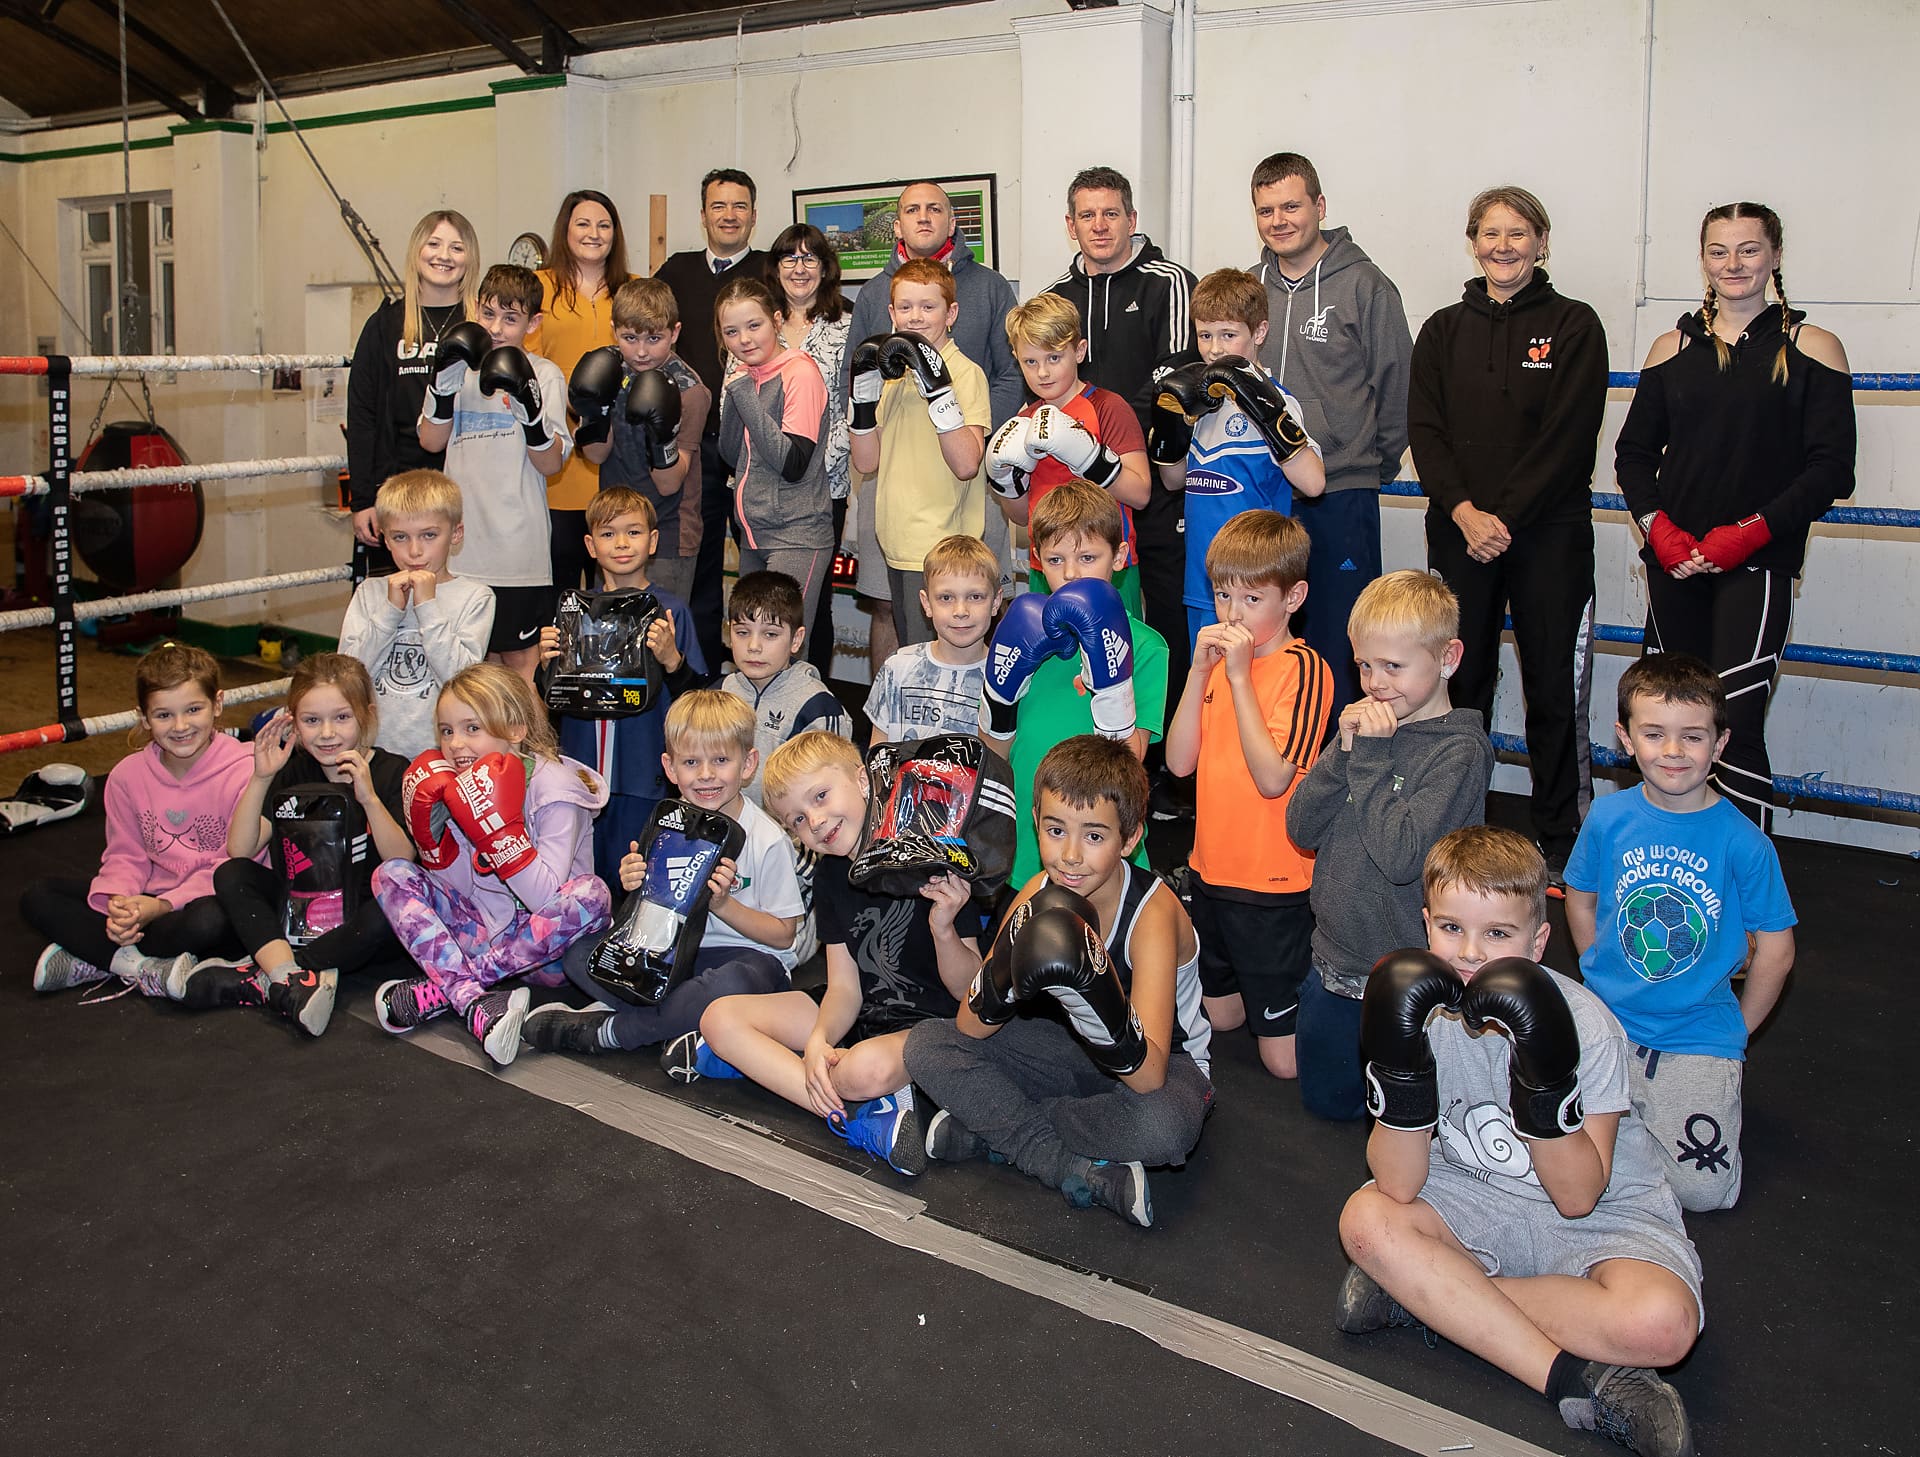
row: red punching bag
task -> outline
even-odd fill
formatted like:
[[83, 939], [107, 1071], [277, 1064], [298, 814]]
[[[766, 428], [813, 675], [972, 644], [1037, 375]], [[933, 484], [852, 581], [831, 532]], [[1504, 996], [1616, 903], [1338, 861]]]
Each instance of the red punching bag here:
[[[204, 496], [199, 483], [139, 486], [76, 494], [71, 514], [73, 542], [81, 558], [107, 586], [122, 595], [151, 590], [185, 566], [199, 544], [204, 526]], [[83, 451], [74, 467], [79, 472], [185, 464], [185, 457], [172, 437], [155, 423], [111, 422]]]

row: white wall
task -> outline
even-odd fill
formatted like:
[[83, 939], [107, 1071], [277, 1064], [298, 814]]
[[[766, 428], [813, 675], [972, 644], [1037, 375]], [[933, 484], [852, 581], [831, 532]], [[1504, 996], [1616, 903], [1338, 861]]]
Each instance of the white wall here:
[[[1555, 216], [1551, 270], [1560, 288], [1595, 305], [1608, 328], [1614, 370], [1634, 370], [1651, 340], [1698, 297], [1695, 228], [1706, 207], [1740, 196], [1773, 202], [1787, 219], [1789, 290], [1845, 340], [1856, 371], [1914, 371], [1916, 176], [1908, 143], [1920, 130], [1920, 15], [1909, 0], [1869, 0], [1762, 15], [1684, 0], [1317, 0], [1248, 5], [1201, 3], [1196, 60], [1195, 270], [1248, 263], [1256, 253], [1245, 182], [1254, 161], [1275, 149], [1303, 150], [1320, 166], [1331, 212], [1400, 284], [1413, 325], [1454, 299], [1470, 269], [1461, 232], [1470, 194], [1497, 181], [1534, 189]], [[1112, 160], [1134, 176], [1145, 226], [1160, 233], [1167, 220], [1167, 19], [1139, 5], [1070, 14], [1053, 0], [995, 0], [982, 4], [590, 56], [560, 88], [528, 88], [508, 69], [300, 99], [292, 110], [312, 125], [308, 142], [400, 268], [411, 224], [429, 207], [456, 206], [475, 221], [490, 260], [520, 231], [544, 232], [567, 189], [599, 186], [623, 206], [633, 264], [645, 266], [648, 194], [667, 195], [669, 247], [697, 247], [697, 179], [710, 165], [742, 165], [759, 181], [761, 243], [789, 219], [791, 190], [924, 175], [996, 173], [1002, 270], [1032, 292], [1065, 265], [1064, 182], [1080, 165]], [[187, 269], [223, 297], [181, 296], [232, 341], [254, 327], [274, 351], [342, 348], [349, 287], [371, 276], [292, 136], [276, 132], [259, 155], [257, 190], [230, 137], [185, 136], [133, 155], [133, 188], [207, 197], [206, 156], [223, 158], [212, 198], [235, 269]], [[1796, 668], [1783, 678], [1770, 729], [1778, 770], [1920, 792], [1911, 752], [1920, 726], [1920, 681]], [[1801, 642], [1920, 653], [1913, 533], [1820, 528], [1809, 558], [1794, 636]], [[345, 528], [319, 510], [333, 486], [310, 476], [207, 490], [215, 528], [187, 580], [222, 580], [248, 560], [275, 572], [344, 559]], [[0, 217], [58, 282], [58, 202], [121, 190], [117, 125], [1, 138]], [[193, 458], [215, 459], [253, 431], [266, 455], [308, 450], [306, 403], [239, 376], [185, 376], [155, 384], [155, 402]], [[1858, 503], [1920, 507], [1920, 398], [1862, 394]], [[24, 353], [57, 328], [54, 304], [0, 239], [0, 350]], [[0, 387], [0, 472], [38, 468], [45, 455], [44, 405], [24, 382]], [[1635, 624], [1645, 601], [1623, 520], [1601, 517], [1600, 618]], [[1797, 814], [1785, 828], [1920, 853], [1920, 829]], [[325, 631], [338, 620], [337, 591], [232, 607]], [[1387, 506], [1389, 565], [1422, 564], [1417, 501]], [[1627, 395], [1616, 391], [1600, 449], [1602, 486]], [[1603, 703], [1627, 653], [1613, 650], [1600, 663]], [[1518, 700], [1503, 693], [1498, 727], [1519, 732]], [[171, 138], [166, 120], [136, 122], [135, 138]], [[99, 389], [80, 385], [75, 414], [90, 420]]]

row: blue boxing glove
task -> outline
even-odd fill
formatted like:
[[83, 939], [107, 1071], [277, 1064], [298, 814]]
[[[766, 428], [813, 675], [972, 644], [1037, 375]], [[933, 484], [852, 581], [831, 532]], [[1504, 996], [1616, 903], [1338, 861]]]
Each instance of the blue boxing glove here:
[[1070, 637], [1048, 625], [1045, 615], [1050, 598], [1032, 592], [1013, 598], [993, 635], [984, 676], [983, 699], [988, 734], [1000, 739], [1011, 737], [1017, 729], [1017, 704], [1027, 690], [1039, 665], [1051, 657], [1070, 655], [1076, 645]]
[[1134, 645], [1125, 605], [1112, 583], [1095, 578], [1083, 578], [1065, 584], [1047, 598], [1042, 621], [1050, 635], [1065, 634], [1081, 650], [1084, 680], [1092, 696], [1091, 711], [1096, 731], [1105, 737], [1127, 741], [1136, 728], [1136, 709], [1132, 678]]
[[638, 842], [646, 861], [645, 879], [623, 904], [606, 936], [595, 949], [588, 967], [593, 980], [625, 1003], [652, 1006], [691, 974], [711, 905], [710, 877], [722, 859], [737, 859], [745, 845], [745, 831], [728, 816], [671, 798], [659, 801]]

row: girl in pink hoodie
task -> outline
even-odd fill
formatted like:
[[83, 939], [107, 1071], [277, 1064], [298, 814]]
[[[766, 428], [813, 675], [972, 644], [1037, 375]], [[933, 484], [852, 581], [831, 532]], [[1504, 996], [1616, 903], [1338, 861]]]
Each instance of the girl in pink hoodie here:
[[53, 991], [117, 976], [151, 996], [165, 997], [167, 976], [203, 956], [231, 956], [241, 949], [212, 892], [213, 872], [225, 861], [228, 821], [251, 772], [252, 755], [246, 746], [216, 730], [222, 702], [217, 661], [200, 648], [168, 643], [144, 656], [135, 674], [139, 725], [151, 742], [122, 760], [107, 777], [104, 798], [108, 840], [100, 871], [90, 882], [56, 877], [30, 883], [21, 899], [22, 915], [49, 942], [35, 966], [34, 989]]
[[[611, 892], [592, 870], [592, 819], [608, 798], [605, 782], [589, 768], [561, 755], [545, 710], [525, 678], [496, 664], [478, 663], [453, 676], [441, 691], [436, 711], [438, 746], [415, 758], [402, 783], [403, 822], [419, 851], [419, 863], [390, 859], [373, 874], [374, 895], [421, 974], [383, 984], [374, 997], [377, 1017], [389, 1032], [404, 1033], [451, 1008], [497, 1065], [513, 1061], [531, 995], [525, 985], [507, 990], [497, 984], [557, 963], [572, 942], [605, 929], [610, 920]], [[543, 979], [560, 985], [558, 966]]]

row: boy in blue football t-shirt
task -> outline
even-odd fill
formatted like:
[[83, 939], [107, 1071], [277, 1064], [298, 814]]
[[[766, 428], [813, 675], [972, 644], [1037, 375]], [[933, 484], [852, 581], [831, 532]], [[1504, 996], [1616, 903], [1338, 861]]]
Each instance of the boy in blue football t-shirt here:
[[1265, 509], [1291, 516], [1294, 491], [1317, 497], [1326, 487], [1320, 447], [1307, 435], [1299, 404], [1256, 361], [1269, 324], [1265, 286], [1244, 270], [1222, 269], [1209, 274], [1194, 288], [1191, 305], [1199, 356], [1171, 370], [1159, 380], [1149, 452], [1166, 489], [1185, 492], [1186, 567], [1183, 594], [1188, 616], [1190, 648], [1199, 630], [1215, 621], [1213, 589], [1206, 570], [1207, 551], [1215, 535], [1228, 520], [1246, 510]]
[[[1712, 764], [1727, 742], [1726, 702], [1719, 677], [1702, 661], [1682, 654], [1653, 654], [1633, 663], [1619, 682], [1616, 732], [1641, 769], [1643, 785], [1595, 801], [1568, 864], [1566, 914], [1584, 982], [1616, 1014], [1634, 1047], [1629, 1072], [1634, 1111], [1656, 1135], [1675, 1193], [1689, 1212], [1732, 1207], [1741, 1185], [1741, 1089], [1746, 1042], [1774, 1008], [1793, 962], [1795, 916], [1772, 843], [1711, 784]], [[1745, 989], [1736, 997], [1730, 980], [1745, 964]]]

